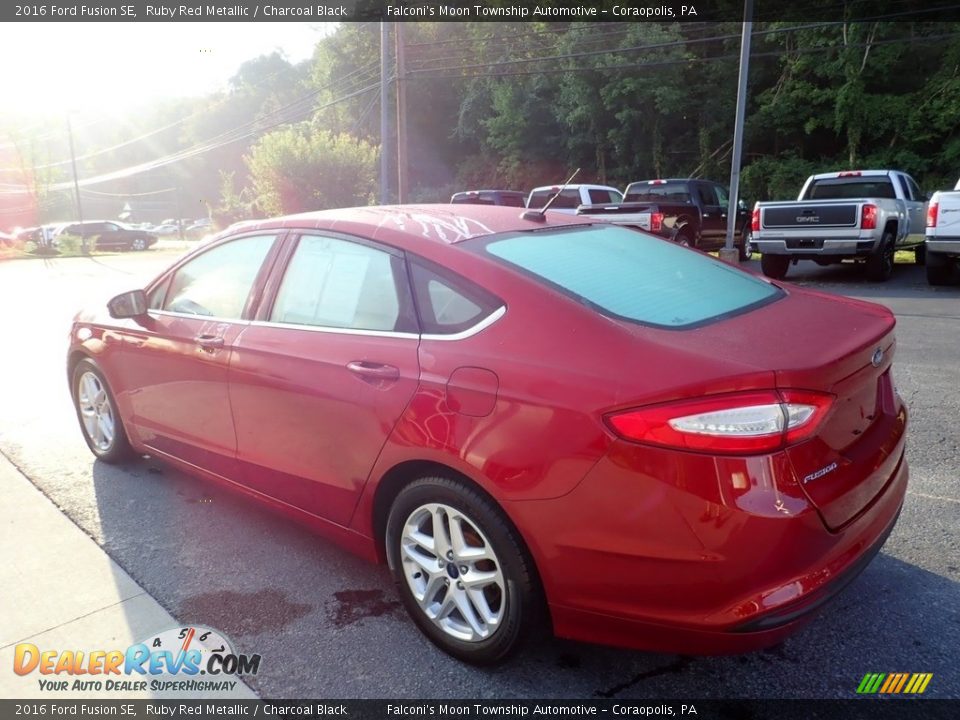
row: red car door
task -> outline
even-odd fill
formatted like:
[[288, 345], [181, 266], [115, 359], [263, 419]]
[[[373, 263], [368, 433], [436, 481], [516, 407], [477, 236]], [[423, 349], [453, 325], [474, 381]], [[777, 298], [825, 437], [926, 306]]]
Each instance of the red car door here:
[[248, 236], [217, 245], [177, 268], [150, 296], [151, 306], [148, 317], [125, 334], [123, 345], [123, 382], [132, 415], [129, 421], [132, 429], [147, 447], [227, 478], [236, 477], [236, 439], [230, 410], [227, 375], [231, 347], [247, 323], [243, 316], [253, 289], [276, 236], [270, 235]]
[[417, 388], [419, 375], [418, 350], [419, 337], [402, 254], [377, 245], [329, 234], [311, 233], [300, 237], [273, 295], [255, 321], [234, 341], [230, 366], [230, 396], [238, 442], [238, 459], [243, 482], [253, 489], [341, 525], [347, 524], [371, 469], [390, 432]]

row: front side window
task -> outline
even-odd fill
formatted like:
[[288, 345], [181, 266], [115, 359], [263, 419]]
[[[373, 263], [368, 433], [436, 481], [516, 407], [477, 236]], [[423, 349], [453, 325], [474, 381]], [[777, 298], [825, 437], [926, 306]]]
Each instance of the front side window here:
[[404, 278], [402, 258], [369, 246], [337, 238], [305, 235], [300, 240], [286, 270], [269, 318], [271, 322], [324, 327], [362, 330], [408, 332], [414, 330], [409, 290]]
[[469, 242], [481, 245], [485, 252], [605, 315], [643, 324], [678, 329], [701, 325], [774, 301], [784, 294], [779, 288], [712, 258], [649, 235], [616, 226], [594, 225], [580, 228], [565, 228], [513, 234]]
[[174, 273], [163, 307], [166, 311], [228, 319], [240, 319], [256, 277], [274, 241], [273, 235], [240, 238], [217, 246], [190, 260]]

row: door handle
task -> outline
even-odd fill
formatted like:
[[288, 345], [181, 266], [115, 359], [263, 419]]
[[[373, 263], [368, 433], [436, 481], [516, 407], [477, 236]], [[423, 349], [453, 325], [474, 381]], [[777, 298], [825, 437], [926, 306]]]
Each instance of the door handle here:
[[351, 361], [346, 366], [349, 371], [365, 380], [393, 381], [399, 378], [399, 369], [392, 365], [362, 361]]
[[223, 337], [203, 334], [196, 337], [195, 340], [204, 350], [211, 350], [221, 348], [224, 346], [224, 341]]

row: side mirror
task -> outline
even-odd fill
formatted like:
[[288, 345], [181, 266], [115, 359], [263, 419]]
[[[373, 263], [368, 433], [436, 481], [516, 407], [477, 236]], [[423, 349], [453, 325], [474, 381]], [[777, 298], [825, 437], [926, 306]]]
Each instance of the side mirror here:
[[141, 317], [146, 314], [148, 308], [146, 294], [142, 289], [138, 289], [123, 293], [112, 298], [107, 304], [108, 309], [110, 316], [116, 319], [131, 318]]
[[739, 199], [738, 200], [738, 206], [739, 210], [744, 211], [748, 210], [746, 202], [741, 198]]

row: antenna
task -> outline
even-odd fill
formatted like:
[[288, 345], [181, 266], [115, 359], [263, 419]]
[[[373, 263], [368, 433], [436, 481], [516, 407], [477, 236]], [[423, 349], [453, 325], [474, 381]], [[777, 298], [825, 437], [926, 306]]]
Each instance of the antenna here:
[[521, 215], [521, 219], [541, 222], [545, 222], [545, 213], [561, 193], [576, 177], [580, 171], [578, 167], [573, 173], [560, 187], [554, 195], [550, 197], [543, 207], [537, 210], [527, 209]]

